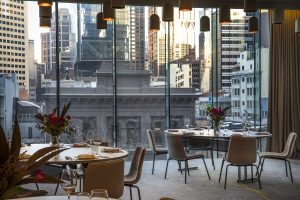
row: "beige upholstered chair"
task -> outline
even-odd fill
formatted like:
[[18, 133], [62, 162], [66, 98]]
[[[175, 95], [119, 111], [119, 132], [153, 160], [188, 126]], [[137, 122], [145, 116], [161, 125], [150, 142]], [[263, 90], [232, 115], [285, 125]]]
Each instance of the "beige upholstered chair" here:
[[130, 168], [129, 173], [124, 176], [124, 184], [125, 186], [129, 186], [130, 190], [130, 199], [132, 199], [132, 187], [134, 187], [137, 189], [138, 193], [139, 199], [141, 199], [140, 191], [138, 186], [134, 185], [139, 181], [142, 174], [142, 170], [144, 159], [146, 153], [146, 149], [142, 147], [137, 147], [134, 154], [131, 164]]
[[291, 132], [288, 137], [285, 147], [283, 152], [279, 153], [275, 152], [264, 152], [260, 153], [259, 158], [260, 156], [259, 165], [258, 165], [260, 168], [260, 175], [262, 172], [265, 159], [274, 159], [283, 160], [285, 163], [286, 175], [288, 178], [287, 162], [289, 166], [289, 167], [291, 182], [293, 182], [293, 179], [291, 167], [289, 159], [292, 157], [294, 148], [295, 148], [295, 143], [297, 138], [297, 134], [295, 132]]
[[185, 162], [185, 184], [186, 182], [186, 174], [188, 170], [188, 160], [197, 159], [202, 159], [204, 163], [209, 180], [210, 180], [210, 176], [204, 159], [204, 155], [202, 154], [186, 154], [182, 140], [180, 136], [179, 135], [167, 134], [165, 135], [166, 139], [166, 142], [168, 150], [169, 157], [167, 161], [166, 169], [165, 174], [165, 179], [166, 179], [168, 167], [169, 160], [171, 159], [176, 160], [181, 162], [181, 161]]
[[155, 160], [156, 156], [166, 154], [168, 153], [167, 149], [159, 148], [156, 147], [154, 137], [152, 131], [149, 129], [147, 129], [147, 134], [149, 142], [150, 148], [153, 152], [153, 161], [152, 170], [152, 174], [154, 174], [154, 172]]
[[89, 163], [85, 172], [84, 182], [83, 187], [83, 191], [86, 192], [91, 192], [91, 190], [96, 189], [106, 189], [110, 198], [114, 198], [118, 199], [119, 198], [123, 195], [124, 185], [124, 160], [120, 159], [116, 159], [118, 160], [105, 161], [101, 162], [93, 162]]
[[[240, 135], [233, 135], [230, 139], [227, 156], [223, 159], [220, 172], [219, 181], [220, 182], [224, 161], [227, 161], [229, 164], [226, 166], [225, 179], [224, 189], [226, 189], [228, 167], [231, 166], [239, 166], [237, 167], [245, 166], [243, 167], [251, 166], [251, 170], [252, 180], [253, 182], [253, 167], [254, 165], [258, 171], [258, 167], [254, 164], [256, 161], [256, 138], [252, 137], [247, 137]], [[260, 178], [259, 174], [258, 177], [259, 187], [261, 188]]]

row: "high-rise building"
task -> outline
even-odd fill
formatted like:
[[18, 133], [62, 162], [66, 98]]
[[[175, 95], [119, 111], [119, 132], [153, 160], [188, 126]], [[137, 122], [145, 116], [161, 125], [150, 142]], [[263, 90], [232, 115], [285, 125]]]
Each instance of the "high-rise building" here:
[[[68, 78], [68, 71], [74, 69], [74, 65], [76, 61], [75, 33], [72, 32], [71, 24], [71, 16], [68, 8], [62, 8], [58, 10], [59, 25], [58, 23], [59, 31], [58, 29], [59, 39], [59, 48], [60, 72], [61, 78]], [[51, 20], [51, 28], [50, 32], [41, 33], [41, 45], [42, 63], [45, 63], [47, 68], [47, 74], [51, 74], [51, 78], [55, 80], [56, 60], [56, 36], [55, 29], [56, 31], [55, 20], [55, 13]]]
[[250, 17], [242, 10], [235, 9], [231, 9], [231, 23], [225, 24], [218, 26], [218, 42], [217, 40], [218, 46], [218, 74], [217, 78], [218, 84], [218, 90], [221, 90], [226, 93], [230, 93], [231, 87], [231, 72], [236, 70], [237, 61], [240, 56], [240, 52], [243, 47], [247, 45], [248, 50], [251, 51], [253, 50], [253, 34], [248, 33], [248, 20]]
[[0, 9], [0, 68], [0, 73], [13, 73], [17, 75], [17, 81], [23, 94], [22, 97], [26, 98], [28, 91], [29, 86], [28, 69], [28, 42], [27, 19], [27, 3], [22, 1], [8, 0], [1, 0]]
[[[147, 36], [147, 51], [146, 55], [147, 59], [147, 68], [152, 70], [152, 76], [164, 76], [165, 72], [166, 48], [166, 33], [169, 36], [170, 40], [169, 56], [171, 61], [180, 59], [185, 58], [192, 60], [196, 60], [195, 49], [195, 41], [196, 37], [195, 26], [195, 9], [190, 12], [180, 12], [178, 8], [174, 8], [174, 21], [169, 23], [170, 27], [168, 28], [168, 23], [161, 23], [160, 31], [148, 31]], [[157, 8], [151, 7], [148, 12], [149, 16], [154, 13], [160, 16], [160, 19], [162, 19], [162, 8]]]
[[80, 54], [75, 72], [79, 76], [90, 76], [94, 74], [99, 67], [101, 62], [113, 59], [113, 31], [115, 26], [116, 32], [116, 57], [117, 61], [130, 61], [129, 68], [135, 70], [143, 70], [145, 61], [145, 38], [144, 40], [145, 32], [144, 16], [145, 14], [144, 7], [134, 7], [128, 6], [124, 9], [115, 10], [115, 18], [114, 22], [109, 21], [106, 30], [100, 30], [96, 29], [96, 16], [99, 11], [100, 13], [100, 6], [95, 5], [81, 4], [81, 10], [82, 16], [79, 18], [83, 20], [78, 22], [78, 26], [82, 26], [83, 33], [80, 32], [79, 49]]
[[28, 43], [28, 60], [29, 78], [29, 101], [34, 102], [36, 101], [36, 66], [34, 54], [34, 40], [29, 40]]

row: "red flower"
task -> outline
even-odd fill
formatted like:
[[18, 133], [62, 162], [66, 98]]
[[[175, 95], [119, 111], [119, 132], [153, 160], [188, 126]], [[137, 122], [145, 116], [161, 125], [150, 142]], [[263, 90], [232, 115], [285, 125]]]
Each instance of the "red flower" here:
[[36, 174], [35, 172], [34, 180], [37, 182], [42, 182], [44, 180], [45, 176], [44, 172], [40, 170], [37, 170]]
[[49, 117], [49, 119], [50, 123], [55, 125], [59, 123], [59, 117], [58, 116], [54, 114], [50, 114]]

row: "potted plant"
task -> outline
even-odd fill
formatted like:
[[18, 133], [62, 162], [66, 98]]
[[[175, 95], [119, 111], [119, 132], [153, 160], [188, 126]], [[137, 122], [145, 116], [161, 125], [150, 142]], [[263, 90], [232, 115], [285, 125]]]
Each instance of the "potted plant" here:
[[20, 154], [21, 144], [21, 136], [18, 123], [17, 116], [15, 119], [13, 130], [12, 139], [10, 145], [8, 142], [2, 126], [0, 126], [0, 200], [14, 197], [18, 197], [17, 193], [18, 195], [26, 190], [19, 185], [30, 183], [42, 182], [47, 183], [59, 183], [62, 181], [55, 177], [48, 175], [43, 172], [39, 170], [39, 167], [47, 162], [51, 158], [66, 149], [63, 148], [49, 147], [41, 149], [36, 152], [31, 156], [24, 160], [25, 153]]
[[49, 114], [45, 114], [39, 113], [35, 115], [35, 120], [37, 124], [36, 127], [42, 131], [42, 133], [46, 133], [50, 135], [50, 145], [53, 146], [59, 146], [59, 137], [61, 133], [68, 133], [70, 134], [74, 132], [74, 130], [71, 126], [71, 118], [67, 113], [69, 108], [71, 104], [71, 102], [70, 102], [65, 106], [64, 104], [62, 111], [60, 115], [57, 115], [57, 108], [53, 109], [51, 113]]

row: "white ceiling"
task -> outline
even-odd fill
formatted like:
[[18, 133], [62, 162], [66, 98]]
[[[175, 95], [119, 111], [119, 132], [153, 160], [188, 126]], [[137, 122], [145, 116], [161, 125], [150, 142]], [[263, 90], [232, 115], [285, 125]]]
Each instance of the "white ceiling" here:
[[[206, 8], [212, 8], [219, 7], [224, 3], [228, 5], [232, 8], [243, 8], [243, 1], [245, 0], [194, 0], [193, 3], [193, 7]], [[273, 8], [277, 6], [284, 7], [282, 8], [289, 9], [300, 9], [300, 0], [256, 0], [257, 2], [257, 7], [266, 9], [267, 8]], [[126, 4], [129, 5], [136, 5], [147, 6], [152, 5], [161, 6], [168, 2], [172, 2], [176, 7], [178, 4], [179, 0], [125, 0]], [[60, 2], [84, 3], [93, 3], [97, 4], [101, 3], [106, 0], [57, 0]], [[32, 1], [30, 0], [24, 0], [27, 1]], [[36, 1], [38, 0], [33, 0]]]

